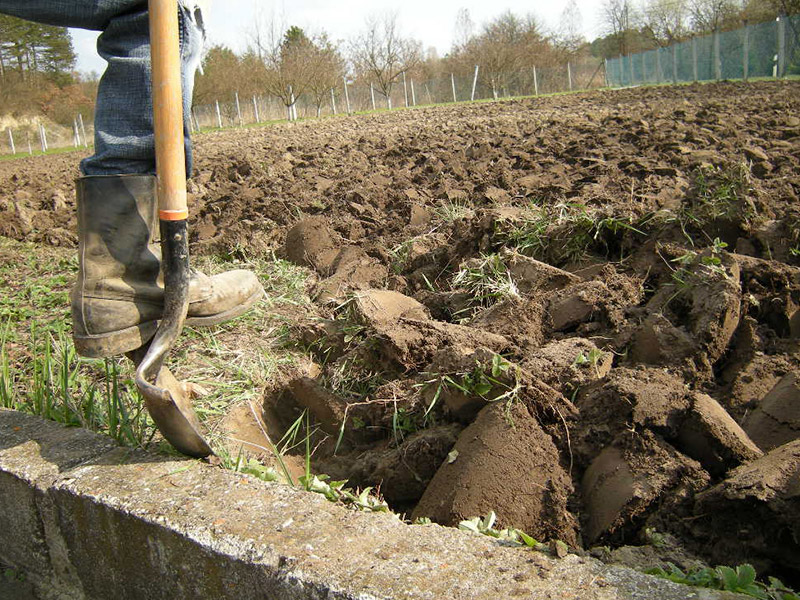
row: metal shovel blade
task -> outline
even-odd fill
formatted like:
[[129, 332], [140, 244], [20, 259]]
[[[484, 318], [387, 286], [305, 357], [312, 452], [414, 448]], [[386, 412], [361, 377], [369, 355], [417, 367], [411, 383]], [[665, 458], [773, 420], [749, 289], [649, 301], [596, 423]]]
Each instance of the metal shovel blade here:
[[199, 422], [191, 406], [189, 395], [182, 385], [166, 367], [162, 367], [157, 378], [156, 385], [141, 384], [137, 377], [137, 384], [144, 398], [146, 408], [164, 437], [181, 453], [194, 458], [203, 458], [213, 453], [199, 432]]
[[146, 408], [163, 436], [180, 452], [189, 456], [201, 458], [214, 453], [199, 433], [199, 422], [192, 408], [189, 397], [184, 388], [163, 365], [166, 356], [182, 330], [188, 309], [189, 281], [190, 277], [187, 226], [186, 220], [170, 221], [161, 220], [162, 248], [162, 267], [164, 271], [165, 289], [163, 315], [157, 331], [143, 357], [131, 356], [137, 365], [135, 380], [138, 388], [144, 399]]

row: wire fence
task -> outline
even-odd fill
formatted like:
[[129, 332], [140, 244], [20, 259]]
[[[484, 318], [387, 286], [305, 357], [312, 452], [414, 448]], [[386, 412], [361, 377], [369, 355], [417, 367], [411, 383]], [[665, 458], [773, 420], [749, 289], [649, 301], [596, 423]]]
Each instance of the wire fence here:
[[607, 60], [606, 68], [609, 85], [619, 87], [641, 84], [675, 83], [731, 79], [778, 78], [800, 74], [800, 16], [787, 17], [783, 16], [775, 21], [746, 26], [737, 30], [695, 37], [687, 41], [654, 50]]
[[446, 73], [434, 77], [418, 78], [408, 75], [395, 83], [388, 94], [384, 94], [377, 86], [366, 81], [343, 79], [341, 83], [316, 99], [304, 94], [296, 98], [294, 104], [289, 106], [277, 96], [261, 95], [244, 98], [234, 94], [233, 98], [222, 98], [213, 103], [195, 106], [192, 111], [192, 126], [194, 130], [242, 126], [272, 121], [291, 120], [426, 105], [538, 95], [598, 88], [606, 86], [604, 62], [589, 57], [557, 66], [541, 67], [532, 66], [528, 69], [509, 72], [495, 72], [479, 64], [470, 75]]

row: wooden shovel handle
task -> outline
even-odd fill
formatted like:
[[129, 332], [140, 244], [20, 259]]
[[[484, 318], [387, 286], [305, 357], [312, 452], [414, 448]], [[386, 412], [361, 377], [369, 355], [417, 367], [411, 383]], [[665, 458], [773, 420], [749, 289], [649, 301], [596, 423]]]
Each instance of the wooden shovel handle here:
[[178, 0], [149, 0], [155, 137], [159, 208], [160, 220], [180, 220], [188, 218], [186, 186], [186, 171], [184, 138], [183, 105], [179, 33]]

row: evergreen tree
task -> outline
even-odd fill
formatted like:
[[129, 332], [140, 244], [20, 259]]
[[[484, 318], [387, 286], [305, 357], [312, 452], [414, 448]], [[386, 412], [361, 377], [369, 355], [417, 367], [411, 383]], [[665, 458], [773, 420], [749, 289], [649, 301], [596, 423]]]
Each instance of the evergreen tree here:
[[34, 74], [46, 74], [61, 83], [69, 83], [71, 79], [71, 72], [75, 65], [76, 57], [69, 32], [66, 28], [29, 22], [7, 15], [0, 15], [0, 75], [4, 79], [11, 71], [15, 72], [24, 80], [32, 81]]

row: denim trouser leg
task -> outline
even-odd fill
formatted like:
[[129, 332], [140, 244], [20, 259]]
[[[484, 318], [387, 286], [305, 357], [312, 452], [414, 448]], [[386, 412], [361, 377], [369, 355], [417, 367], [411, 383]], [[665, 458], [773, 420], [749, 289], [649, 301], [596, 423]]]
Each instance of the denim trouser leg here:
[[[155, 173], [155, 156], [152, 109], [152, 91], [147, 3], [141, 0], [0, 0], [0, 12], [43, 23], [103, 31], [98, 40], [98, 53], [109, 63], [99, 85], [95, 116], [95, 154], [80, 163], [84, 175], [143, 174]], [[191, 175], [191, 147], [189, 139], [189, 118], [195, 71], [199, 63], [204, 35], [188, 10], [181, 8], [180, 30], [183, 84], [185, 146], [187, 153], [187, 174]]]

